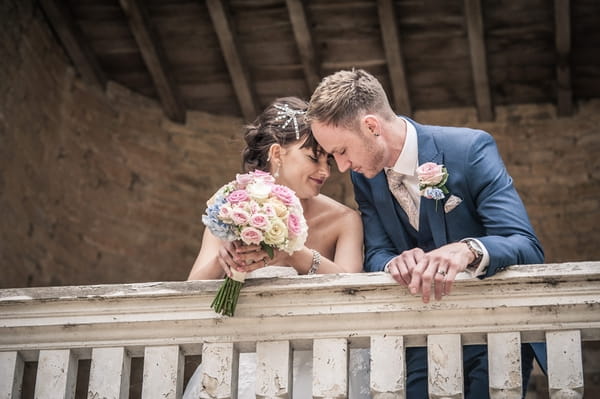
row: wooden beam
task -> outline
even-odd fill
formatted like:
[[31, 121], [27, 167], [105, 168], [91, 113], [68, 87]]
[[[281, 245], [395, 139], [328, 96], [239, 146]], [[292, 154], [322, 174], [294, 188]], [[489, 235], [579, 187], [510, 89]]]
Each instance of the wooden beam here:
[[130, 29], [134, 36], [146, 66], [147, 67], [157, 91], [165, 113], [169, 118], [177, 122], [184, 123], [186, 115], [185, 107], [173, 78], [170, 72], [163, 49], [145, 8], [140, 0], [119, 0], [121, 7], [128, 19]]
[[411, 115], [411, 106], [401, 48], [397, 25], [396, 21], [394, 5], [392, 0], [378, 0], [378, 12], [381, 29], [382, 39], [385, 52], [392, 87], [394, 107], [400, 113], [409, 116]]
[[238, 51], [235, 40], [235, 36], [230, 26], [229, 19], [221, 0], [206, 0], [206, 4], [208, 8], [211, 19], [220, 44], [221, 49], [234, 87], [243, 116], [246, 121], [252, 121], [257, 115], [253, 91], [248, 76], [248, 72]]
[[90, 83], [98, 86], [103, 89], [106, 87], [107, 79], [102, 69], [93, 52], [86, 44], [82, 33], [74, 19], [70, 10], [64, 0], [41, 0], [40, 3], [52, 27], [58, 36], [68, 56], [83, 79]]
[[298, 0], [287, 0], [287, 6], [293, 31], [303, 67], [306, 81], [310, 94], [316, 88], [320, 81], [320, 63], [317, 55], [309, 26], [307, 21], [306, 14], [302, 1]]
[[557, 56], [557, 67], [556, 71], [557, 75], [558, 90], [557, 95], [557, 112], [559, 116], [571, 116], [573, 112], [572, 90], [571, 79], [570, 64], [571, 42], [570, 7], [570, 0], [554, 0], [555, 16], [555, 26], [556, 36], [555, 36]]
[[465, 11], [470, 49], [472, 72], [473, 70], [473, 79], [478, 116], [480, 121], [491, 121], [494, 119], [487, 67], [487, 63], [481, 6], [481, 0], [465, 0]]

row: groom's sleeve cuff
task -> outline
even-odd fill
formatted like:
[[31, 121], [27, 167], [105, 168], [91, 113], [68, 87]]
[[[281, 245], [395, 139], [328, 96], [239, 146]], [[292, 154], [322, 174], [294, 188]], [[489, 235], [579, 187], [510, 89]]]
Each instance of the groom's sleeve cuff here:
[[480, 240], [474, 238], [470, 238], [475, 241], [479, 244], [479, 246], [483, 254], [481, 261], [475, 270], [464, 270], [467, 272], [473, 277], [479, 277], [485, 275], [490, 262], [490, 258], [489, 253], [487, 249]]

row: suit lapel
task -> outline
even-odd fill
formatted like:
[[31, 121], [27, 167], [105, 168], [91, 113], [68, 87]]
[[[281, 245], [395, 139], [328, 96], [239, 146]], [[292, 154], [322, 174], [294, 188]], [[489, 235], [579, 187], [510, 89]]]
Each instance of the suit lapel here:
[[[429, 223], [434, 242], [437, 247], [447, 244], [446, 225], [445, 219], [444, 204], [448, 197], [438, 201], [421, 197], [420, 204], [420, 223]], [[426, 129], [423, 126], [411, 121], [415, 126], [417, 131], [418, 141], [419, 165], [428, 162], [433, 162], [437, 164], [444, 164], [444, 154], [439, 152], [435, 143], [431, 129]]]

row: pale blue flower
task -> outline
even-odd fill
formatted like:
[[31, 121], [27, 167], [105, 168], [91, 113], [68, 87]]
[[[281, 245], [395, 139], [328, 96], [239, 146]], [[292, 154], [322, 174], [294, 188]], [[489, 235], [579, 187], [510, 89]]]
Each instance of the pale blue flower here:
[[202, 221], [216, 237], [226, 240], [231, 241], [235, 239], [234, 233], [231, 225], [229, 225], [220, 220], [218, 217], [220, 209], [226, 202], [225, 196], [219, 196], [215, 198], [213, 204], [207, 207], [206, 214], [202, 216]]
[[424, 192], [424, 196], [429, 199], [440, 200], [444, 198], [445, 198], [444, 192], [440, 189], [436, 187], [427, 187]]

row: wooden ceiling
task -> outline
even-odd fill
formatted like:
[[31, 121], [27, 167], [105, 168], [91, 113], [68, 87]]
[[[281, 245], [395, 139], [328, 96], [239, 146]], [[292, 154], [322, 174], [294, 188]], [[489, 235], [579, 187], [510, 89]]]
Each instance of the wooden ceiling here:
[[321, 78], [339, 69], [364, 68], [381, 80], [397, 112], [410, 116], [415, 110], [457, 107], [475, 107], [481, 120], [494, 120], [494, 106], [527, 103], [556, 103], [559, 115], [572, 115], [576, 101], [600, 97], [600, 1], [596, 0], [309, 0], [40, 0], [44, 14], [77, 71], [87, 80], [104, 88], [109, 79], [160, 102], [166, 115], [174, 121], [184, 122], [186, 110], [200, 110], [216, 114], [240, 116], [248, 121], [277, 96], [295, 95], [307, 99]]

